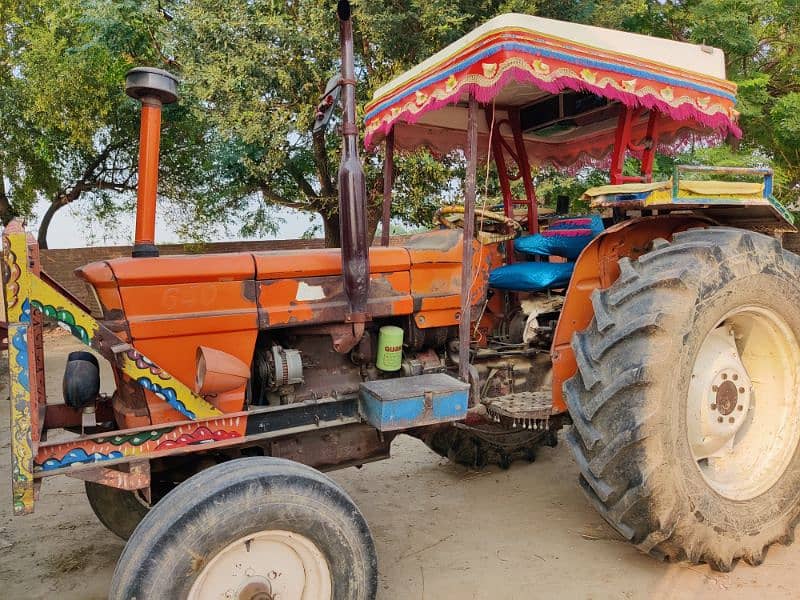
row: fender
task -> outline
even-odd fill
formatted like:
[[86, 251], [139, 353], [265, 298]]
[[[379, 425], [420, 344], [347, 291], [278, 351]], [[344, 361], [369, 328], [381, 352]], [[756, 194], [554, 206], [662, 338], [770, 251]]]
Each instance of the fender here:
[[554, 336], [551, 351], [553, 370], [552, 395], [553, 403], [553, 415], [567, 411], [563, 396], [562, 384], [576, 373], [577, 367], [574, 353], [571, 344], [573, 333], [586, 329], [592, 321], [594, 314], [591, 297], [594, 290], [609, 288], [620, 275], [619, 260], [625, 256], [635, 260], [647, 252], [651, 241], [658, 238], [670, 240], [675, 233], [694, 227], [707, 227], [714, 223], [710, 219], [688, 215], [665, 215], [631, 219], [617, 224], [604, 231], [585, 248], [577, 260]]

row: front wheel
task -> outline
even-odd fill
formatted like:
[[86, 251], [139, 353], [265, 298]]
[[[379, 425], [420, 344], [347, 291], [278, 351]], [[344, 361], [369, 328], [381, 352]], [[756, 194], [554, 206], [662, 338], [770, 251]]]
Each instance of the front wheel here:
[[714, 568], [727, 572], [739, 557], [754, 565], [762, 561], [767, 547], [776, 541], [790, 543], [800, 512], [800, 324], [800, 258], [783, 250], [774, 238], [738, 229], [711, 228], [677, 233], [671, 242], [655, 240], [653, 250], [636, 261], [620, 260], [621, 277], [608, 289], [595, 292], [592, 299], [595, 317], [589, 328], [572, 339], [579, 372], [564, 385], [565, 395], [574, 426], [567, 438], [578, 464], [585, 493], [607, 521], [642, 550], [656, 556], [709, 563]]
[[90, 506], [100, 522], [110, 531], [124, 540], [128, 540], [135, 528], [150, 510], [150, 506], [138, 492], [120, 489], [88, 481], [85, 484], [85, 490]]
[[134, 532], [120, 557], [112, 582], [110, 598], [143, 600], [165, 598], [197, 600], [224, 598], [300, 600], [367, 600], [375, 597], [377, 585], [377, 565], [374, 545], [365, 520], [349, 496], [332, 480], [312, 468], [285, 460], [267, 457], [237, 459], [209, 468], [182, 483], [155, 505]]

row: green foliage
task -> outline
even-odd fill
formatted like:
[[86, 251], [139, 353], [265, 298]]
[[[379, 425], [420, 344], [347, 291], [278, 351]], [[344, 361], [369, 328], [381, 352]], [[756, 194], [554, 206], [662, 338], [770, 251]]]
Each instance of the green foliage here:
[[[47, 228], [54, 212], [80, 199], [84, 200], [82, 213], [87, 220], [97, 220], [114, 227], [118, 213], [131, 209], [136, 174], [139, 104], [125, 96], [123, 88], [124, 75], [130, 67], [145, 64], [165, 66], [159, 39], [165, 20], [157, 8], [157, 2], [57, 0], [37, 0], [33, 2], [13, 2], [0, 12], [7, 43], [1, 47], [0, 86], [0, 193], [0, 216], [5, 223], [14, 216], [30, 217], [33, 204], [40, 197], [50, 203], [39, 231], [40, 244], [45, 247]], [[196, 199], [199, 192], [210, 187], [210, 159], [204, 154], [204, 134], [184, 104], [165, 109], [166, 133], [162, 145], [161, 191], [170, 196]]]
[[[336, 178], [340, 141], [335, 116], [328, 133], [311, 134], [315, 108], [326, 82], [339, 68], [338, 26], [332, 2], [315, 0], [5, 0], [0, 3], [0, 26], [5, 34], [0, 47], [0, 219], [30, 215], [36, 199], [48, 199], [52, 213], [75, 201], [86, 221], [99, 221], [114, 228], [133, 207], [139, 106], [123, 94], [122, 79], [130, 67], [144, 64], [166, 68], [182, 77], [181, 103], [165, 108], [159, 200], [182, 239], [201, 241], [219, 233], [258, 236], [276, 232], [283, 206], [321, 215], [328, 244], [336, 244], [338, 233]], [[729, 77], [739, 84], [739, 105], [745, 139], [720, 149], [698, 148], [676, 158], [658, 157], [657, 177], [668, 176], [674, 162], [772, 165], [776, 170], [776, 193], [783, 202], [796, 200], [800, 179], [800, 0], [360, 0], [353, 3], [359, 111], [376, 88], [498, 13], [516, 11], [718, 46], [725, 50]], [[460, 200], [463, 162], [458, 155], [436, 158], [423, 151], [397, 158], [393, 218], [411, 227], [429, 222], [438, 205]], [[585, 168], [575, 178], [545, 168], [535, 174], [541, 198], [551, 206], [559, 194], [579, 198], [584, 188], [606, 182], [606, 173]], [[365, 155], [370, 225], [375, 230], [383, 189], [381, 155]], [[492, 170], [483, 195], [494, 198], [498, 192], [496, 176]]]

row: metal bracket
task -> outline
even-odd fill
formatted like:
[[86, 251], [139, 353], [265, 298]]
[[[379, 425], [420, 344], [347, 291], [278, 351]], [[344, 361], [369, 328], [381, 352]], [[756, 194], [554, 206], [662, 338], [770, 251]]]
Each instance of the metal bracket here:
[[128, 468], [128, 472], [121, 470], [105, 467], [99, 467], [95, 469], [89, 469], [76, 471], [67, 475], [74, 478], [89, 481], [116, 488], [129, 491], [138, 490], [145, 490], [145, 495], [149, 497], [151, 477], [149, 461], [138, 461], [119, 466], [121, 469]]

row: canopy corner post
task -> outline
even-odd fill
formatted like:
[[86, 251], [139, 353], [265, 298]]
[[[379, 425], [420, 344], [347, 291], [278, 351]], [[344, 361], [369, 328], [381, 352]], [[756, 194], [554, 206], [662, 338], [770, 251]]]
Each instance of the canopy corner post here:
[[389, 246], [392, 196], [392, 188], [394, 181], [394, 127], [388, 133], [385, 139], [385, 151], [383, 175], [383, 199], [381, 224], [382, 228], [381, 233], [381, 246]]
[[473, 242], [474, 234], [478, 148], [478, 118], [479, 104], [474, 95], [470, 93], [468, 112], [467, 141], [467, 164], [465, 184], [463, 238], [463, 255], [461, 285], [461, 317], [459, 323], [459, 376], [464, 382], [469, 382], [471, 307], [471, 292], [473, 257]]

